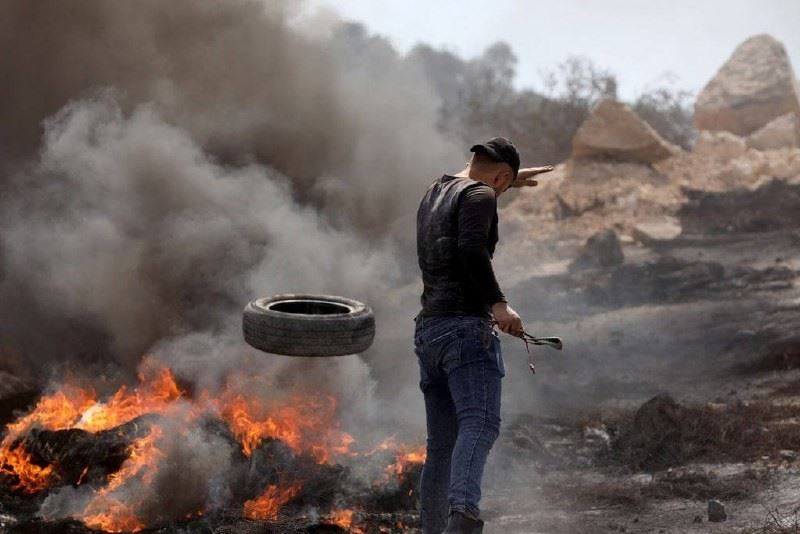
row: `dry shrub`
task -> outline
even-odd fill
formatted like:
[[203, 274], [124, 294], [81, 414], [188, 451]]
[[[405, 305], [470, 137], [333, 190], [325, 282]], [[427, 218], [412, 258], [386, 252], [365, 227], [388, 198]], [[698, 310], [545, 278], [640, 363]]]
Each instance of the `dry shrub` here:
[[605, 458], [611, 463], [637, 470], [655, 471], [696, 461], [720, 462], [747, 462], [765, 456], [776, 456], [781, 449], [800, 449], [800, 425], [786, 420], [800, 416], [800, 406], [779, 406], [764, 402], [740, 403], [724, 406], [684, 406], [667, 395], [660, 395], [648, 401], [621, 423], [618, 431]]
[[777, 508], [768, 509], [767, 517], [764, 525], [744, 531], [743, 534], [796, 534], [800, 533], [800, 507], [797, 507], [788, 514], [784, 514]]

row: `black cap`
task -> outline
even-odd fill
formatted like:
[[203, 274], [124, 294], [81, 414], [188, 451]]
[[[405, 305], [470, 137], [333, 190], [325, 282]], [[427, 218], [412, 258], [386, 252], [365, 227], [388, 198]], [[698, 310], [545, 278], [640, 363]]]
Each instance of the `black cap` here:
[[486, 154], [491, 157], [494, 161], [507, 163], [513, 169], [515, 178], [519, 170], [520, 164], [520, 159], [519, 154], [515, 146], [507, 139], [500, 137], [495, 137], [483, 143], [472, 146], [470, 152], [481, 152]]

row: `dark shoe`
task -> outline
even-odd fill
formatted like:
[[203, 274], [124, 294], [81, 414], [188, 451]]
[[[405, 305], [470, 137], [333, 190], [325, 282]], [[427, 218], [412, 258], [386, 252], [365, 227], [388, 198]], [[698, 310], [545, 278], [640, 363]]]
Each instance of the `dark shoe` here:
[[459, 511], [454, 510], [450, 514], [447, 526], [443, 532], [443, 534], [482, 534], [484, 522], [479, 519], [475, 519]]

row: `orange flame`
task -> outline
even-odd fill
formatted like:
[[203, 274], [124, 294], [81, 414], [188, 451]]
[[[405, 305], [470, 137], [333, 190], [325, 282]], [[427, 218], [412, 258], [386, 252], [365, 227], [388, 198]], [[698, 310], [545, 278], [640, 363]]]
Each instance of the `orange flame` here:
[[53, 466], [48, 466], [42, 467], [31, 462], [31, 455], [26, 451], [22, 445], [11, 448], [2, 450], [2, 458], [0, 458], [0, 473], [5, 475], [18, 478], [18, 482], [12, 488], [16, 490], [19, 489], [31, 494], [39, 492], [49, 487], [53, 471]]
[[332, 453], [343, 454], [347, 451], [354, 440], [349, 434], [340, 430], [334, 418], [336, 403], [332, 397], [318, 398], [309, 398], [298, 395], [278, 403], [267, 404], [259, 398], [247, 398], [240, 394], [236, 394], [222, 400], [221, 414], [242, 446], [243, 453], [248, 456], [266, 439], [280, 439], [296, 453], [308, 453], [319, 463], [328, 463]]
[[163, 437], [163, 429], [158, 426], [153, 426], [149, 434], [134, 441], [129, 448], [129, 456], [120, 469], [109, 477], [109, 483], [104, 489], [112, 491], [118, 488], [131, 478], [142, 473], [142, 478], [145, 484], [150, 484], [154, 478], [156, 472], [155, 467], [158, 461], [166, 455], [156, 446], [156, 442]]
[[395, 450], [395, 461], [388, 465], [384, 470], [387, 476], [396, 475], [399, 479], [408, 469], [410, 465], [422, 463], [426, 460], [426, 446], [424, 445], [414, 447], [409, 445], [397, 442], [394, 437], [390, 437], [381, 442], [373, 449], [365, 454], [370, 455], [383, 451]]
[[103, 500], [94, 499], [95, 508], [102, 510], [89, 515], [84, 515], [81, 519], [88, 528], [100, 530], [107, 532], [137, 532], [143, 530], [146, 526], [131, 510], [129, 506], [114, 498], [106, 496], [101, 499]]
[[7, 426], [7, 433], [0, 444], [0, 473], [18, 480], [12, 489], [19, 489], [28, 493], [36, 493], [49, 487], [53, 477], [53, 466], [42, 466], [32, 463], [31, 456], [21, 444], [14, 444], [21, 435], [36, 426], [56, 430], [69, 428], [85, 409], [95, 402], [93, 392], [71, 387], [66, 387], [56, 393], [42, 397], [30, 413]]
[[269, 485], [261, 495], [255, 499], [246, 501], [244, 505], [244, 516], [250, 519], [259, 520], [273, 520], [277, 519], [280, 509], [300, 492], [303, 484], [295, 483], [285, 487], [280, 487], [276, 485]]
[[388, 475], [395, 475], [398, 479], [402, 477], [405, 472], [407, 472], [410, 466], [415, 464], [424, 463], [426, 456], [426, 448], [424, 445], [412, 450], [400, 448], [396, 454], [395, 462], [386, 467], [385, 472]]
[[146, 413], [160, 413], [167, 409], [171, 403], [181, 397], [183, 392], [178, 386], [170, 369], [159, 365], [151, 360], [146, 360], [139, 374], [140, 387], [130, 391], [123, 384], [108, 402], [94, 404], [85, 411], [75, 427], [92, 432], [96, 432], [113, 428], [130, 421]]
[[107, 403], [98, 403], [93, 389], [68, 385], [53, 394], [42, 397], [30, 413], [7, 426], [8, 432], [0, 445], [0, 469], [4, 474], [18, 477], [19, 483], [14, 487], [33, 494], [47, 488], [52, 479], [53, 466], [42, 467], [31, 463], [31, 456], [19, 446], [13, 445], [19, 436], [34, 427], [56, 430], [76, 428], [94, 432], [113, 428], [146, 413], [163, 411], [182, 394], [170, 370], [156, 361], [148, 358], [144, 360], [139, 377], [141, 386], [130, 392], [123, 384]]
[[[327, 463], [336, 458], [370, 455], [380, 451], [394, 451], [394, 462], [385, 468], [386, 477], [401, 476], [408, 470], [409, 464], [424, 461], [425, 448], [414, 448], [399, 444], [393, 439], [386, 440], [370, 452], [358, 452], [351, 449], [355, 441], [352, 436], [342, 430], [336, 417], [336, 399], [327, 395], [312, 396], [298, 395], [269, 400], [259, 395], [245, 396], [242, 388], [227, 387], [219, 396], [204, 391], [186, 402], [179, 402], [187, 395], [178, 385], [170, 369], [157, 361], [147, 357], [140, 368], [139, 383], [136, 387], [121, 386], [110, 398], [98, 400], [93, 389], [66, 385], [53, 394], [42, 397], [29, 414], [8, 425], [6, 435], [0, 443], [0, 475], [11, 477], [20, 489], [32, 494], [46, 489], [56, 482], [56, 465], [36, 465], [18, 438], [35, 427], [57, 430], [73, 428], [94, 432], [112, 429], [145, 414], [170, 412], [184, 415], [183, 425], [210, 411], [224, 420], [248, 457], [266, 439], [279, 439], [297, 454], [307, 454], [319, 463]], [[128, 450], [129, 457], [117, 472], [109, 476], [105, 486], [96, 490], [83, 511], [76, 515], [87, 527], [111, 532], [138, 531], [148, 527], [138, 514], [143, 503], [133, 501], [127, 484], [152, 485], [166, 456], [159, 446], [165, 430], [154, 425], [147, 436], [134, 440]], [[302, 483], [286, 486], [270, 485], [260, 496], [245, 503], [243, 511], [247, 518], [271, 520], [277, 518], [281, 508], [301, 491]], [[353, 532], [363, 532], [353, 525], [353, 510], [339, 510], [332, 513], [329, 521]], [[77, 485], [84, 483], [89, 471], [88, 465], [80, 475]], [[255, 376], [247, 380], [262, 381]]]
[[354, 512], [353, 510], [346, 509], [342, 510], [336, 510], [332, 512], [327, 520], [329, 523], [340, 527], [349, 531], [352, 525]]
[[129, 456], [118, 471], [111, 475], [106, 486], [97, 491], [82, 513], [78, 517], [87, 527], [108, 532], [140, 531], [147, 526], [136, 516], [133, 505], [122, 502], [113, 496], [113, 492], [135, 477], [139, 478], [145, 486], [151, 484], [157, 472], [157, 464], [165, 455], [157, 446], [157, 441], [163, 437], [163, 431], [161, 427], [153, 426], [149, 434], [134, 441], [129, 448]]
[[42, 397], [29, 414], [6, 426], [9, 432], [4, 441], [12, 441], [31, 428], [35, 426], [52, 430], [71, 428], [74, 423], [84, 411], [96, 402], [94, 391], [70, 386], [66, 386], [53, 394]]
[[331, 513], [326, 520], [327, 523], [338, 526], [351, 534], [365, 534], [365, 531], [361, 528], [355, 525], [355, 511], [348, 509], [343, 509], [341, 510], [336, 510]]

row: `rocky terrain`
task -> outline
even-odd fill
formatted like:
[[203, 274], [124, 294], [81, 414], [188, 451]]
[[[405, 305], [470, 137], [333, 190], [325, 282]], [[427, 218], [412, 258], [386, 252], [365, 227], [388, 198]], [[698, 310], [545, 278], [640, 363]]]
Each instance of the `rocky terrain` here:
[[[800, 260], [800, 145], [798, 85], [784, 47], [764, 34], [744, 41], [696, 99], [695, 123], [700, 133], [691, 152], [670, 145], [622, 103], [602, 101], [573, 138], [573, 155], [535, 188], [524, 190], [503, 208], [499, 265], [515, 284], [507, 292], [533, 330], [565, 336], [564, 357], [541, 353], [534, 388], [537, 409], [507, 418], [507, 431], [497, 459], [499, 474], [488, 497], [493, 532], [800, 532], [800, 292], [796, 286]], [[506, 367], [525, 349], [509, 346]], [[530, 377], [511, 376], [512, 385]]]

